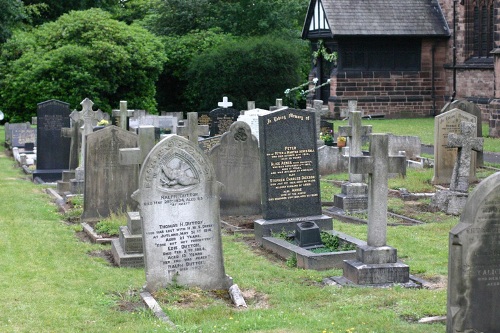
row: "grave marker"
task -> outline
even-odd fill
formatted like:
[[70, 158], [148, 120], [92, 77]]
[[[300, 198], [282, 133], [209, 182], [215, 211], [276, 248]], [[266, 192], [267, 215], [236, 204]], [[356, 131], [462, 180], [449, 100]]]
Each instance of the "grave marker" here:
[[237, 121], [231, 125], [229, 131], [223, 134], [219, 143], [212, 148], [209, 152], [209, 157], [215, 169], [217, 180], [224, 185], [220, 197], [220, 207], [222, 215], [256, 215], [261, 213], [261, 194], [259, 150], [256, 138], [252, 135], [250, 127], [246, 123]]
[[[334, 196], [334, 206], [349, 212], [359, 212], [366, 211], [368, 207], [368, 188], [366, 182], [364, 184], [363, 175], [354, 173], [352, 169], [351, 163], [349, 163], [349, 182], [342, 184], [340, 194]], [[339, 135], [347, 137], [349, 142], [349, 157], [358, 157], [363, 155], [361, 150], [362, 142], [361, 135], [369, 135], [372, 131], [372, 126], [362, 126], [361, 121], [362, 115], [360, 111], [349, 111], [349, 126], [339, 126]]]
[[498, 311], [500, 304], [500, 210], [498, 204], [500, 200], [500, 173], [495, 173], [482, 181], [471, 193], [465, 205], [459, 222], [451, 231], [449, 235], [448, 288], [447, 315], [447, 333], [470, 332], [500, 332], [500, 322], [498, 318]]
[[[457, 157], [457, 148], [447, 147], [448, 137], [448, 133], [459, 133], [460, 129], [460, 125], [462, 121], [477, 123], [477, 117], [459, 109], [454, 109], [435, 117], [434, 140], [434, 173], [432, 183], [445, 185], [450, 183], [453, 170]], [[476, 179], [475, 173], [476, 163], [476, 154], [473, 152], [473, 159], [471, 162], [469, 181], [475, 181]]]
[[121, 148], [129, 148], [137, 146], [137, 135], [113, 125], [111, 125], [87, 135], [85, 155], [85, 165], [84, 210], [81, 219], [82, 222], [95, 222], [114, 214], [120, 215], [124, 213], [129, 209], [133, 210], [137, 208], [137, 204], [131, 197], [132, 193], [137, 189], [138, 171], [138, 167], [134, 165], [123, 165], [119, 163], [119, 153]]
[[[228, 131], [231, 124], [235, 122], [240, 114], [240, 111], [232, 108], [227, 107], [218, 108], [210, 111], [209, 115], [211, 120], [210, 125], [210, 136], [222, 135], [224, 133]], [[223, 103], [224, 105], [228, 105], [233, 103]]]
[[350, 157], [350, 170], [356, 174], [368, 174], [369, 179], [368, 186], [368, 233], [366, 246], [358, 246], [356, 255], [358, 259], [344, 261], [344, 278], [358, 285], [377, 285], [391, 283], [409, 283], [409, 267], [397, 261], [397, 250], [386, 245], [387, 219], [388, 177], [388, 173], [405, 173], [405, 156], [388, 156], [388, 134], [371, 134], [370, 156], [362, 156]]
[[62, 178], [62, 172], [69, 168], [70, 139], [61, 137], [61, 128], [70, 126], [70, 112], [68, 103], [55, 100], [50, 100], [38, 104], [37, 115], [37, 168], [33, 173], [33, 179], [38, 178], [45, 182], [53, 182]]
[[15, 128], [11, 130], [11, 134], [10, 145], [12, 147], [24, 148], [27, 143], [33, 143], [36, 147], [36, 129], [32, 128], [28, 128], [24, 129]]
[[127, 105], [127, 101], [120, 101], [120, 109], [118, 110], [112, 110], [112, 112], [113, 116], [121, 118], [120, 119], [120, 128], [127, 130], [129, 129], [129, 123], [128, 119], [134, 116], [134, 111], [136, 110], [128, 110]]
[[291, 231], [295, 230], [295, 223], [308, 221], [315, 222], [323, 230], [332, 230], [332, 219], [322, 214], [319, 186], [318, 160], [317, 153], [315, 117], [313, 112], [303, 110], [283, 109], [259, 117], [262, 202], [262, 211], [263, 219], [254, 222], [255, 236], [258, 241], [265, 236], [269, 236], [272, 231], [280, 232], [284, 229]]
[[185, 286], [196, 286], [206, 289], [227, 289], [233, 282], [226, 276], [223, 261], [219, 209], [219, 201], [220, 183], [215, 180], [215, 172], [207, 156], [193, 143], [177, 135], [168, 135], [157, 144], [148, 155], [141, 169], [138, 194], [135, 196], [140, 204], [143, 226], [143, 235], [146, 278], [146, 289], [150, 292], [174, 283]]

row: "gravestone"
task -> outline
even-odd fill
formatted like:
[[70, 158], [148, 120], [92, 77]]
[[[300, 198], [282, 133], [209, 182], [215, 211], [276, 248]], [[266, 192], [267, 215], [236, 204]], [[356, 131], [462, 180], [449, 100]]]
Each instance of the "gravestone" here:
[[[435, 117], [434, 140], [434, 173], [432, 183], [444, 185], [450, 183], [453, 170], [457, 157], [457, 148], [447, 147], [448, 137], [448, 133], [459, 133], [460, 129], [460, 125], [462, 121], [477, 123], [477, 117], [459, 109], [454, 109]], [[476, 167], [476, 154], [473, 152], [473, 158], [471, 161], [471, 165], [469, 181], [476, 181], [476, 177], [475, 173]]]
[[35, 145], [36, 147], [36, 129], [32, 128], [23, 129], [15, 128], [11, 130], [10, 148], [11, 147], [13, 147], [24, 148], [27, 143], [31, 143]]
[[309, 221], [314, 222], [323, 230], [332, 230], [332, 218], [322, 214], [318, 166], [316, 121], [314, 112], [291, 109], [283, 109], [259, 117], [262, 202], [262, 218], [254, 222], [255, 238], [260, 242], [263, 237], [270, 236], [271, 232], [294, 231], [296, 223]]
[[12, 131], [18, 129], [22, 130], [26, 129], [30, 129], [30, 125], [28, 122], [24, 123], [7, 123], [9, 122], [5, 123], [5, 138], [4, 145], [5, 147], [10, 149], [11, 145], [11, 143]]
[[[363, 175], [354, 173], [349, 162], [349, 181], [342, 184], [340, 194], [334, 196], [334, 206], [343, 210], [350, 212], [363, 212], [367, 210], [368, 206], [368, 188], [363, 179]], [[361, 120], [362, 116], [361, 112], [351, 110], [349, 113], [349, 126], [339, 126], [339, 135], [347, 137], [349, 145], [349, 157], [355, 157], [362, 156], [362, 135], [369, 135], [372, 131], [372, 126], [361, 126]]]
[[256, 138], [252, 135], [250, 127], [246, 123], [237, 121], [231, 125], [229, 131], [223, 134], [219, 143], [212, 148], [209, 153], [209, 157], [215, 169], [217, 180], [224, 185], [220, 198], [220, 206], [221, 214], [225, 216], [230, 215], [256, 215], [261, 213], [261, 194], [259, 150]]
[[252, 133], [256, 138], [259, 143], [259, 116], [271, 113], [272, 112], [267, 110], [261, 109], [250, 109], [247, 111], [245, 111], [243, 115], [238, 116], [237, 121], [242, 121], [248, 124], [250, 127]]
[[218, 108], [210, 111], [209, 115], [211, 120], [210, 125], [210, 136], [222, 135], [224, 133], [228, 131], [231, 124], [235, 122], [240, 114], [240, 111], [229, 107], [227, 107], [233, 104], [229, 102], [230, 103], [219, 103], [219, 105], [227, 105], [224, 107]]
[[[440, 114], [442, 114], [448, 111], [455, 109], [459, 109], [464, 111], [472, 115], [476, 116], [476, 129], [478, 138], [482, 138], [482, 112], [478, 105], [472, 102], [466, 100], [460, 99], [459, 100], [455, 100], [450, 103], [448, 103], [441, 109]], [[476, 152], [476, 158], [477, 166], [483, 166], [484, 162], [483, 152]]]
[[190, 112], [187, 114], [187, 118], [184, 122], [184, 125], [177, 127], [177, 135], [186, 137], [193, 143], [197, 144], [200, 136], [209, 136], [209, 127], [206, 125], [200, 125], [198, 121], [198, 112]]
[[[115, 263], [121, 267], [144, 267], [144, 262], [142, 232], [142, 222], [139, 211], [131, 211], [127, 213], [127, 225], [119, 227], [119, 239], [112, 240], [112, 246], [111, 250]], [[142, 165], [146, 157], [156, 143], [155, 127], [144, 125], [138, 128], [138, 132], [139, 147], [135, 148], [124, 148], [120, 149], [119, 162], [121, 165], [138, 166]]]
[[85, 155], [85, 180], [83, 213], [81, 217], [81, 222], [94, 222], [110, 216], [112, 214], [121, 215], [127, 211], [136, 209], [137, 204], [131, 197], [132, 193], [138, 188], [138, 167], [133, 165], [121, 165], [119, 162], [119, 150], [123, 148], [131, 148], [137, 146], [137, 135], [113, 125], [111, 125], [87, 135]]
[[197, 286], [204, 289], [226, 289], [233, 283], [225, 273], [222, 249], [219, 203], [220, 184], [215, 178], [215, 172], [208, 157], [193, 143], [186, 139], [175, 135], [168, 135], [150, 151], [141, 168], [138, 193], [134, 196], [139, 202], [143, 225], [143, 236], [146, 282], [145, 288], [151, 292], [172, 284], [187, 286]]
[[451, 231], [449, 235], [448, 288], [447, 315], [447, 333], [470, 332], [500, 332], [500, 323], [498, 316], [500, 304], [500, 208], [498, 204], [500, 200], [500, 173], [495, 173], [482, 181], [471, 193], [465, 205], [459, 222]]
[[397, 261], [397, 250], [386, 244], [387, 223], [388, 173], [405, 173], [405, 156], [388, 156], [388, 134], [371, 134], [370, 156], [360, 156], [350, 157], [350, 171], [355, 174], [368, 174], [368, 226], [367, 245], [358, 247], [356, 251], [356, 260], [344, 260], [344, 271], [343, 275], [346, 280], [358, 285], [382, 285], [396, 283], [409, 283], [409, 267]]
[[112, 110], [112, 115], [115, 117], [119, 117], [119, 127], [123, 129], [128, 130], [129, 128], [129, 118], [133, 117], [134, 115], [134, 111], [136, 110], [129, 110], [127, 107], [127, 101], [120, 101], [120, 106], [119, 110]]
[[389, 134], [389, 154], [393, 155], [397, 155], [400, 151], [404, 151], [405, 155], [408, 160], [415, 160], [419, 158], [421, 154], [421, 139], [417, 136], [400, 136]]
[[218, 136], [211, 137], [202, 139], [198, 141], [198, 144], [201, 149], [206, 153], [209, 153], [211, 149], [220, 143], [222, 135], [218, 135]]
[[476, 123], [462, 121], [460, 129], [460, 134], [452, 133], [448, 134], [448, 141], [447, 146], [458, 149], [457, 154], [457, 158], [451, 178], [449, 190], [445, 190], [437, 191], [430, 204], [449, 214], [459, 215], [464, 207], [468, 195], [470, 168], [473, 151], [482, 151], [484, 138], [476, 138]]
[[37, 115], [37, 168], [33, 173], [33, 179], [38, 178], [45, 182], [54, 182], [61, 179], [63, 170], [69, 169], [70, 138], [61, 137], [61, 128], [70, 126], [70, 113], [69, 104], [56, 100], [50, 100], [38, 104]]

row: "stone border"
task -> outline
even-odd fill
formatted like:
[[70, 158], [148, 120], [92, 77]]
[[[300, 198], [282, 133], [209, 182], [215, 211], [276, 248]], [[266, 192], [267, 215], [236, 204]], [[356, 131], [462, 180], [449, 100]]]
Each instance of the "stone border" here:
[[[297, 260], [297, 267], [305, 269], [320, 270], [326, 270], [334, 268], [342, 268], [344, 260], [356, 259], [356, 250], [322, 253], [314, 253], [308, 250], [281, 239], [273, 237], [262, 237], [262, 246], [266, 249], [276, 254], [282, 258], [287, 259], [295, 253]], [[338, 237], [343, 240], [358, 246], [363, 245], [367, 243], [343, 233], [333, 230], [326, 231], [327, 232]]]
[[116, 238], [106, 238], [101, 236], [97, 234], [93, 228], [88, 224], [82, 221], [81, 225], [83, 229], [83, 230], [90, 238], [93, 243], [102, 244], [111, 244], [111, 241]]

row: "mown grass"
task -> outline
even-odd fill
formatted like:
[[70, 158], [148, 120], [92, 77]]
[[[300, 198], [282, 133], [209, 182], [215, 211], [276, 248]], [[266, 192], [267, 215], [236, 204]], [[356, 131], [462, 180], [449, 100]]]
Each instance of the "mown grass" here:
[[[446, 315], [446, 284], [434, 290], [405, 289], [397, 286], [383, 289], [361, 288], [341, 288], [322, 285], [322, 278], [342, 275], [342, 270], [311, 271], [288, 267], [263, 251], [252, 247], [239, 235], [223, 235], [223, 244], [226, 272], [234, 279], [246, 296], [249, 309], [236, 309], [222, 296], [192, 288], [170, 287], [157, 295], [162, 307], [178, 327], [174, 329], [158, 320], [141, 307], [132, 307], [130, 311], [121, 311], [123, 303], [139, 303], [138, 293], [145, 281], [144, 270], [112, 267], [106, 260], [90, 254], [109, 249], [109, 247], [80, 242], [75, 236], [75, 227], [66, 223], [41, 186], [33, 184], [15, 166], [13, 161], [5, 156], [0, 148], [0, 292], [0, 331], [5, 332], [263, 332], [275, 333], [332, 332], [338, 333], [405, 332], [443, 333], [446, 329], [443, 323], [424, 325], [416, 322], [420, 317]], [[410, 266], [410, 272], [435, 282], [447, 279], [448, 234], [458, 218], [445, 216], [439, 222], [427, 221], [423, 225], [388, 227], [388, 244], [397, 248], [399, 257]], [[334, 221], [334, 228], [361, 239], [366, 239], [366, 225], [356, 225]], [[412, 189], [420, 184], [403, 184], [392, 185]], [[0, 144], [3, 148], [4, 129], [0, 126]], [[328, 182], [321, 182], [322, 192]]]

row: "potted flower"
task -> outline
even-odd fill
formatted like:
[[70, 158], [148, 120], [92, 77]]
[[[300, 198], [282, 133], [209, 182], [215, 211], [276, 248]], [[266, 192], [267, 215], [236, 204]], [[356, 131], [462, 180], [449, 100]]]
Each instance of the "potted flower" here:
[[346, 145], [346, 137], [342, 136], [338, 136], [337, 141], [337, 146], [340, 147], [345, 147]]
[[320, 134], [320, 139], [323, 140], [325, 145], [329, 146], [333, 146], [334, 144], [333, 130], [328, 130], [328, 131], [323, 133], [322, 131]]

